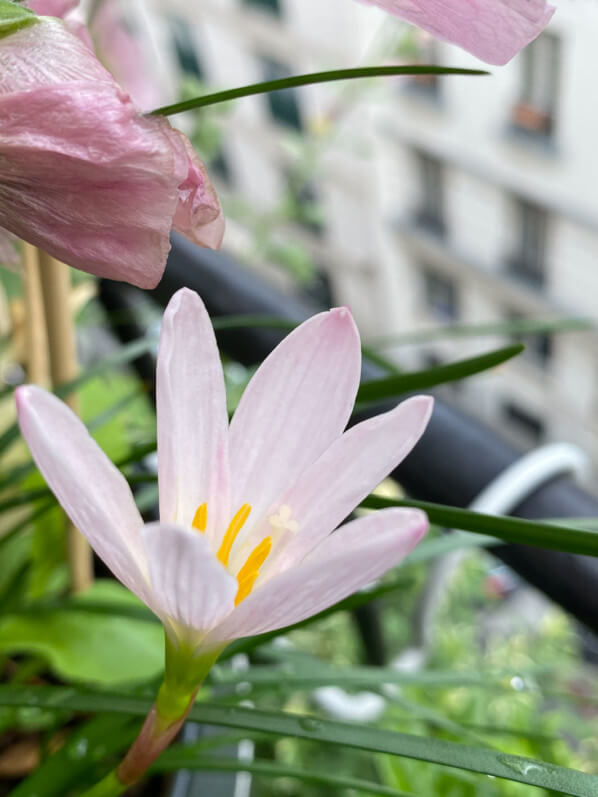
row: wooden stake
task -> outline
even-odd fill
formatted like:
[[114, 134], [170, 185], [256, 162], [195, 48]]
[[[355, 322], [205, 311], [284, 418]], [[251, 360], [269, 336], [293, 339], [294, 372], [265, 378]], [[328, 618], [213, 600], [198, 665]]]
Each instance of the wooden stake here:
[[[77, 377], [77, 365], [75, 327], [70, 302], [70, 273], [68, 267], [40, 250], [39, 254], [41, 282], [49, 348], [50, 373], [53, 386], [57, 387]], [[72, 591], [78, 592], [89, 587], [93, 580], [93, 562], [91, 550], [82, 535], [73, 527], [69, 525], [69, 560]], [[77, 412], [78, 404], [76, 397], [72, 394], [66, 401], [72, 409]]]
[[24, 328], [27, 381], [47, 387], [50, 385], [50, 374], [47, 330], [42, 292], [38, 250], [33, 246], [23, 242], [22, 247], [22, 258], [24, 281]]

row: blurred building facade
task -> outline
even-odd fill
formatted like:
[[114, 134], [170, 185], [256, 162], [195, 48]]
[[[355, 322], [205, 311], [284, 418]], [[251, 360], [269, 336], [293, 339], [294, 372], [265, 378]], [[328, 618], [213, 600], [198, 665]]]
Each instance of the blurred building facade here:
[[[289, 279], [276, 266], [277, 254], [293, 261], [292, 239], [311, 260], [337, 303], [350, 304], [365, 338], [391, 337], [440, 324], [475, 324], [516, 319], [598, 317], [598, 157], [593, 153], [598, 136], [598, 108], [593, 98], [593, 74], [597, 62], [598, 6], [588, 0], [561, 5], [548, 31], [505, 68], [494, 68], [489, 77], [407, 78], [348, 85], [316, 86], [238, 101], [229, 108], [211, 168], [230, 218], [226, 246], [244, 258], [255, 246], [255, 236], [269, 239], [253, 261], [279, 281]], [[137, 9], [156, 46], [155, 68], [170, 98], [176, 97], [182, 69], [216, 89], [311, 71], [418, 58], [449, 66], [484, 67], [458, 49], [423, 38], [405, 38], [405, 26], [351, 0], [245, 0], [144, 0]], [[524, 448], [553, 440], [568, 440], [581, 446], [598, 463], [598, 336], [591, 331], [528, 338], [525, 355], [489, 374], [444, 390], [444, 395], [497, 428]], [[410, 368], [462, 358], [509, 342], [504, 336], [433, 339], [424, 345], [391, 345], [386, 351]]]

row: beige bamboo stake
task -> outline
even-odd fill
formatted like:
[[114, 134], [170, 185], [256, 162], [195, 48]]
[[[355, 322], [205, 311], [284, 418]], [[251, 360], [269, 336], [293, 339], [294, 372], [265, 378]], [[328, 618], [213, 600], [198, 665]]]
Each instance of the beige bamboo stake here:
[[47, 387], [50, 383], [49, 354], [48, 349], [47, 330], [42, 292], [38, 251], [34, 246], [23, 242], [22, 247], [22, 259], [24, 283], [24, 332], [27, 381]]
[[[70, 306], [70, 273], [68, 267], [40, 250], [39, 254], [41, 281], [48, 340], [50, 371], [53, 386], [57, 387], [76, 378], [78, 369], [76, 351], [75, 328], [72, 310]], [[69, 562], [72, 591], [78, 592], [87, 588], [93, 582], [93, 563], [91, 551], [86, 541], [76, 528], [69, 526], [68, 534]], [[79, 406], [76, 398], [72, 393], [66, 402], [76, 412]]]

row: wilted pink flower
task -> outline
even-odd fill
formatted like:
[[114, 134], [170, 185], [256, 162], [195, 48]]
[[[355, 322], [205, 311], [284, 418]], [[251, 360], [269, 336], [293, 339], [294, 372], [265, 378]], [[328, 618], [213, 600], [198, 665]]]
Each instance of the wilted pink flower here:
[[60, 22], [47, 17], [0, 40], [0, 226], [71, 265], [94, 274], [127, 281], [144, 288], [154, 287], [161, 278], [170, 246], [169, 233], [172, 227], [203, 246], [219, 247], [225, 226], [218, 200], [201, 163], [182, 134], [172, 128], [165, 119], [143, 116], [89, 49]]
[[26, 5], [37, 14], [41, 16], [52, 16], [62, 18], [79, 4], [79, 0], [27, 0]]
[[144, 526], [127, 483], [89, 435], [82, 422], [57, 398], [34, 385], [16, 390], [19, 424], [36, 462], [66, 512], [114, 574], [158, 615], [174, 645], [189, 646], [198, 656], [219, 650], [232, 639], [283, 627], [316, 613], [372, 581], [402, 560], [425, 534], [428, 519], [421, 511], [397, 508], [375, 512], [336, 529], [353, 509], [409, 453], [425, 429], [433, 407], [431, 397], [410, 398], [391, 411], [343, 431], [351, 413], [360, 377], [360, 341], [351, 313], [344, 307], [316, 315], [292, 332], [262, 364], [247, 387], [229, 429], [223, 375], [214, 334], [206, 311], [197, 294], [183, 288], [173, 297], [164, 315], [158, 357], [157, 390], [160, 522]]
[[506, 63], [524, 47], [537, 37], [550, 20], [555, 9], [544, 0], [361, 0], [398, 16], [420, 27], [438, 37], [460, 46], [487, 62], [501, 65]]

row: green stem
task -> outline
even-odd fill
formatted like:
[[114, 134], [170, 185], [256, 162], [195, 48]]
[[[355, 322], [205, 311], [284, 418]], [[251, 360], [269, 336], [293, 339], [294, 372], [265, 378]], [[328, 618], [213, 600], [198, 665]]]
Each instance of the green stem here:
[[120, 782], [116, 773], [116, 770], [113, 770], [101, 781], [84, 793], [83, 797], [117, 797], [125, 792], [128, 786]]
[[222, 649], [220, 649], [198, 656], [192, 646], [178, 640], [173, 642], [166, 634], [166, 663], [164, 680], [159, 690], [156, 701], [144, 722], [139, 734], [120, 765], [92, 788], [84, 792], [80, 797], [116, 797], [143, 778], [149, 768], [177, 735], [193, 705], [200, 686]]

